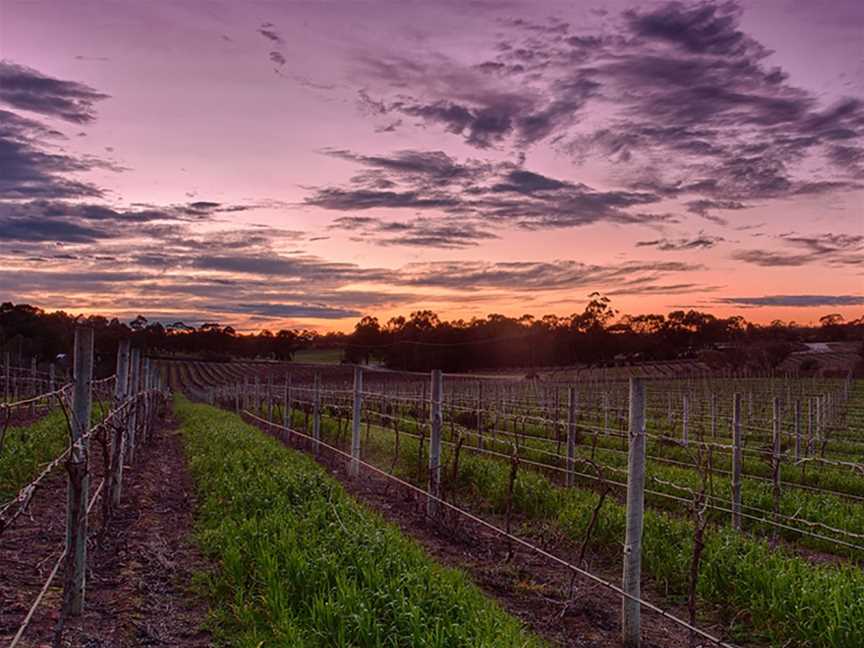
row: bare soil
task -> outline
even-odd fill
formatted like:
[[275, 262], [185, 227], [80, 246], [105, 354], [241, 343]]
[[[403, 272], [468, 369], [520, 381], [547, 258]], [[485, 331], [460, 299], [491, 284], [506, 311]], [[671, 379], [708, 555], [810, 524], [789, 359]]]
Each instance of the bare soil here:
[[[91, 510], [85, 612], [78, 618], [67, 619], [60, 645], [66, 648], [86, 648], [148, 646], [186, 646], [194, 648], [211, 645], [209, 636], [202, 628], [207, 612], [206, 603], [193, 593], [189, 585], [193, 572], [208, 568], [190, 539], [195, 505], [194, 493], [174, 421], [162, 420], [149, 444], [140, 450], [133, 466], [125, 468], [122, 504], [104, 530], [102, 526], [100, 501]], [[12, 638], [63, 549], [66, 488], [64, 471], [59, 470], [36, 495], [30, 512], [0, 538], [0, 641], [5, 645]], [[62, 568], [32, 619], [19, 646], [40, 648], [52, 645], [61, 602]], [[96, 443], [91, 448], [91, 492], [95, 492], [102, 478], [102, 451]]]

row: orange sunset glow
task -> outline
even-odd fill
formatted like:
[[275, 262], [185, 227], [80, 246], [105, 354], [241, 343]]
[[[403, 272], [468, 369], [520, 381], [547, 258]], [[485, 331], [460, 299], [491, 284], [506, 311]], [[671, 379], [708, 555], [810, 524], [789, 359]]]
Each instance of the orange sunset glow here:
[[4, 3], [0, 32], [0, 278], [3, 300], [129, 320], [140, 314], [152, 321], [217, 322], [245, 331], [288, 328], [347, 331], [364, 315], [388, 318], [427, 308], [448, 319], [579, 313], [595, 291], [607, 296], [618, 313], [640, 314], [692, 309], [764, 323], [778, 320], [810, 323], [831, 312], [852, 320], [864, 315], [864, 71], [861, 54], [862, 15], [857, 2], [631, 3], [197, 3]]

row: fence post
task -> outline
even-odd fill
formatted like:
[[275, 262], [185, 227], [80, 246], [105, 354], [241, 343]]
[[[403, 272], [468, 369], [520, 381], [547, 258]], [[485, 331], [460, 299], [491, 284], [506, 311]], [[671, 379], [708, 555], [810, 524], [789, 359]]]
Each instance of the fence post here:
[[443, 376], [441, 370], [432, 370], [431, 379], [430, 446], [429, 457], [429, 483], [428, 487], [430, 495], [427, 502], [427, 513], [430, 517], [435, 515], [439, 508], [439, 503], [436, 498], [440, 498], [441, 474], [441, 440], [443, 423], [442, 410]]
[[[127, 433], [125, 453], [127, 453], [129, 465], [133, 463], [135, 458], [136, 442], [136, 436], [138, 421], [138, 410], [137, 406], [131, 406], [129, 410], [129, 415], [127, 418]], [[127, 392], [127, 397], [133, 397], [138, 389], [140, 366], [140, 350], [133, 348], [130, 353], [129, 381]]]
[[567, 459], [566, 468], [566, 485], [571, 488], [575, 482], [575, 460], [577, 440], [577, 428], [576, 424], [577, 404], [577, 393], [575, 387], [571, 386], [568, 389], [568, 411], [566, 439], [567, 446], [566, 455]]
[[85, 593], [87, 522], [87, 509], [89, 496], [88, 451], [89, 442], [85, 436], [89, 430], [92, 404], [92, 382], [94, 337], [93, 328], [81, 326], [75, 328], [74, 351], [74, 378], [71, 425], [71, 449], [67, 465], [68, 477], [66, 547], [63, 604], [63, 613], [73, 616], [80, 615], [83, 608]]
[[[31, 359], [30, 373], [31, 387], [30, 395], [34, 397], [39, 394], [39, 390], [37, 378], [37, 360], [34, 355]], [[34, 399], [30, 404], [30, 415], [35, 417], [36, 409], [36, 402]]]
[[[109, 485], [109, 495], [111, 499], [112, 507], [118, 507], [120, 503], [123, 474], [123, 465], [125, 450], [124, 427], [122, 423], [114, 426], [112, 438]], [[115, 408], [119, 406], [126, 400], [126, 386], [128, 381], [130, 340], [120, 340], [118, 348], [115, 371], [116, 375], [114, 401]], [[120, 417], [120, 421], [124, 421], [128, 415], [128, 410]]]
[[260, 386], [260, 377], [256, 374], [254, 377], [254, 387], [253, 398], [254, 414], [259, 417], [262, 415], [261, 393]]
[[685, 393], [682, 397], [682, 441], [684, 446], [689, 446], [689, 396]]
[[732, 522], [733, 528], [739, 531], [741, 530], [741, 501], [742, 456], [741, 418], [742, 404], [742, 397], [740, 393], [735, 393], [733, 397], [732, 428], [733, 440], [732, 463]]
[[267, 420], [270, 424], [274, 423], [273, 412], [273, 383], [272, 374], [268, 373], [267, 377], [266, 388], [267, 410]]
[[[773, 492], [773, 509], [775, 522], [780, 514], [781, 482], [780, 466], [782, 445], [781, 430], [781, 402], [780, 398], [775, 396], [773, 400], [773, 431], [772, 470]], [[772, 533], [772, 540], [776, 542], [778, 535], [778, 530], [775, 526]]]
[[321, 416], [320, 407], [321, 403], [320, 384], [320, 374], [315, 372], [313, 386], [313, 422], [312, 422], [315, 451], [316, 456], [320, 454], [320, 434]]
[[7, 350], [4, 354], [4, 402], [11, 402], [12, 398], [11, 379], [11, 353]]
[[796, 399], [794, 403], [794, 422], [795, 444], [795, 461], [798, 462], [801, 458], [801, 448], [802, 444], [801, 431], [801, 399]]
[[711, 409], [711, 423], [712, 437], [716, 439], [718, 435], [718, 396], [716, 392], [712, 392]]
[[[144, 390], [145, 394], [142, 400], [138, 401], [138, 405], [140, 409], [142, 421], [141, 424], [141, 446], [149, 441], [151, 431], [150, 426], [150, 396], [146, 392], [149, 388], [149, 383], [151, 371], [150, 366], [150, 357], [144, 357], [141, 361], [141, 365], [140, 390]], [[213, 399], [211, 396], [211, 404], [214, 404]]]
[[478, 381], [477, 411], [477, 446], [479, 449], [483, 449], [483, 394], [482, 381]]
[[357, 366], [354, 369], [353, 402], [352, 423], [351, 461], [349, 465], [349, 476], [354, 477], [359, 476], [359, 464], [361, 444], [362, 391], [363, 386], [363, 372], [361, 367]]
[[[645, 387], [642, 378], [632, 377], [630, 381], [629, 414], [629, 439], [626, 511], [626, 526], [622, 588], [629, 595], [639, 600], [641, 594], [641, 546], [643, 527], [645, 470]], [[640, 601], [625, 597], [622, 601], [622, 637], [625, 648], [638, 648], [641, 644]]]
[[609, 395], [608, 391], [604, 391], [602, 395], [603, 411], [603, 425], [604, 435], [607, 436], [609, 435], [609, 426], [608, 422], [609, 404]]
[[[292, 417], [291, 378], [291, 374], [286, 374], [285, 388], [284, 393], [283, 418], [283, 426], [289, 430], [291, 429], [293, 421]], [[289, 439], [290, 437], [290, 431], [289, 434]]]
[[51, 392], [55, 391], [56, 387], [56, 368], [54, 363], [49, 363], [49, 387], [48, 391]]

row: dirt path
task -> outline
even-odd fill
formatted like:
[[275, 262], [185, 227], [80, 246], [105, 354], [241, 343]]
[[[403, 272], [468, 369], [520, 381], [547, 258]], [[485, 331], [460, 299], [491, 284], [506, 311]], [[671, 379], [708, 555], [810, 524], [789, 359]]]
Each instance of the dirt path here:
[[[620, 597], [612, 592], [581, 578], [573, 580], [571, 597], [571, 577], [567, 570], [529, 550], [515, 545], [508, 560], [508, 541], [483, 526], [452, 513], [434, 522], [425, 516], [425, 501], [412, 491], [362, 469], [360, 479], [350, 479], [345, 469], [346, 462], [324, 450], [320, 460], [354, 497], [363, 502], [398, 526], [404, 534], [417, 540], [431, 556], [441, 563], [464, 570], [479, 587], [512, 614], [518, 617], [533, 631], [547, 639], [552, 645], [573, 648], [621, 648]], [[674, 648], [689, 646], [688, 633], [680, 627], [649, 612], [643, 612], [643, 648]], [[576, 564], [579, 548], [550, 532], [537, 534], [531, 541], [550, 552]], [[596, 556], [590, 570], [615, 582], [620, 576], [615, 569], [617, 565], [603, 564]], [[280, 437], [287, 444], [307, 451], [306, 441], [288, 443], [284, 437]], [[679, 617], [686, 618], [686, 610], [672, 609]], [[696, 646], [707, 645], [698, 640]], [[514, 520], [514, 530], [520, 527]]]
[[[67, 621], [62, 643], [63, 647], [86, 648], [148, 646], [187, 646], [192, 648], [210, 646], [209, 634], [201, 630], [208, 609], [188, 588], [193, 571], [206, 566], [191, 541], [192, 517], [195, 505], [191, 480], [187, 472], [181, 444], [173, 421], [162, 421], [154, 438], [125, 473], [123, 503], [102, 537], [98, 501], [91, 514], [85, 613], [80, 618]], [[65, 504], [65, 477], [60, 471], [34, 500], [31, 519], [22, 520], [0, 539], [0, 637], [4, 646], [11, 638], [52, 567], [62, 545]], [[58, 575], [19, 645], [33, 648], [50, 645], [60, 606], [62, 574]], [[98, 447], [91, 449], [92, 489], [101, 481], [101, 458]]]

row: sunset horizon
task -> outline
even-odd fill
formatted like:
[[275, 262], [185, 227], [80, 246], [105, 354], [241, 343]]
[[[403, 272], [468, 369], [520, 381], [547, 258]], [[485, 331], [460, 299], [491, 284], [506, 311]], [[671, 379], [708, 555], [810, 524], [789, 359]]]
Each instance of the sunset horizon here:
[[864, 316], [864, 61], [859, 40], [864, 14], [856, 2], [590, 3], [308, 3], [239, 5], [188, 1], [176, 3], [3, 3], [0, 31], [0, 232], [2, 301], [130, 320], [140, 314], [152, 321], [217, 322], [244, 331], [293, 328], [348, 332], [366, 314], [382, 320], [430, 309], [446, 320], [581, 312], [593, 291], [607, 296], [618, 313], [635, 315], [691, 309], [766, 324], [778, 319], [806, 324], [835, 312], [850, 320]]

